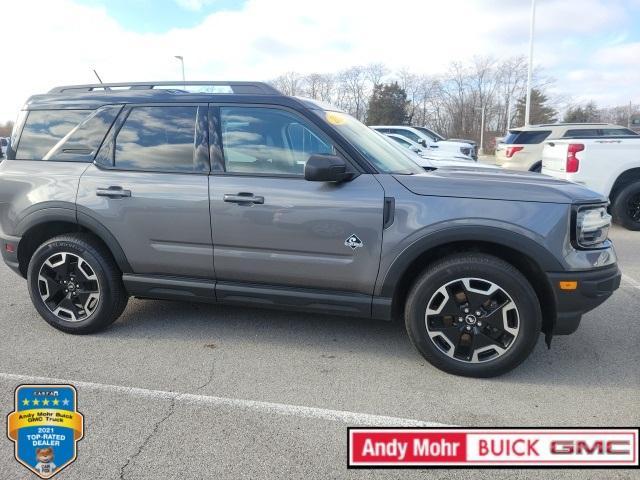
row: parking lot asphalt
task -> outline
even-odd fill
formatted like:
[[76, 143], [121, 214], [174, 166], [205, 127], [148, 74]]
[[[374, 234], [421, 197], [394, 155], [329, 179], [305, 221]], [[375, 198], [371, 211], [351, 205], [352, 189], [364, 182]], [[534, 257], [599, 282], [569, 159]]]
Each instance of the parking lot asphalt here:
[[[105, 332], [86, 336], [68, 336], [48, 326], [32, 308], [24, 280], [0, 264], [0, 404], [5, 415], [13, 409], [13, 389], [21, 383], [72, 382], [78, 387], [79, 409], [85, 416], [85, 438], [79, 444], [78, 460], [56, 478], [64, 479], [246, 478], [469, 478], [633, 478], [632, 471], [582, 471], [488, 470], [472, 473], [464, 470], [358, 471], [346, 470], [346, 427], [352, 425], [565, 426], [640, 426], [640, 376], [637, 369], [640, 362], [640, 232], [629, 232], [617, 227], [612, 232], [625, 276], [622, 286], [608, 302], [586, 315], [579, 330], [571, 336], [554, 338], [551, 350], [547, 350], [541, 337], [531, 357], [516, 370], [499, 378], [484, 380], [454, 377], [429, 366], [413, 348], [400, 324], [287, 312], [161, 301], [131, 300], [121, 319]], [[7, 439], [0, 441], [0, 479], [35, 478], [13, 458], [13, 444]]]

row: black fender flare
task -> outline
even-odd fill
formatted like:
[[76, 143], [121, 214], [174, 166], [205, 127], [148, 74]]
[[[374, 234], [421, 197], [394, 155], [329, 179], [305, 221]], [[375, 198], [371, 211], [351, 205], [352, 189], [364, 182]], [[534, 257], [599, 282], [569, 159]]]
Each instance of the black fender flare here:
[[77, 212], [73, 203], [71, 209], [66, 203], [54, 206], [47, 205], [36, 208], [32, 208], [19, 222], [16, 227], [16, 235], [21, 237], [32, 228], [50, 222], [64, 222], [76, 224], [88, 230], [98, 237], [110, 250], [116, 262], [123, 273], [132, 273], [132, 269], [124, 252], [118, 241], [109, 231], [106, 227], [92, 217], [81, 212]]
[[543, 272], [565, 270], [560, 262], [548, 250], [533, 239], [509, 229], [491, 226], [471, 225], [448, 226], [433, 232], [426, 233], [407, 247], [402, 252], [393, 262], [384, 274], [378, 293], [380, 297], [393, 298], [396, 287], [409, 267], [424, 253], [435, 248], [448, 244], [463, 241], [473, 241], [490, 243], [503, 246], [515, 250], [532, 259]]

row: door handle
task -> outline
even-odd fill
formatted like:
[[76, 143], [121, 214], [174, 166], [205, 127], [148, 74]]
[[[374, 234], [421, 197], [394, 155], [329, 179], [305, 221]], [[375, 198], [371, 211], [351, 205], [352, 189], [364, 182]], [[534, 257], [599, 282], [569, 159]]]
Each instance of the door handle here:
[[131, 197], [131, 190], [126, 190], [119, 186], [111, 186], [107, 188], [98, 188], [96, 191], [96, 195], [105, 197], [114, 198], [120, 198]]
[[259, 204], [264, 204], [264, 196], [256, 196], [251, 193], [245, 192], [241, 192], [237, 194], [224, 194], [223, 198], [224, 202], [240, 204], [240, 205]]

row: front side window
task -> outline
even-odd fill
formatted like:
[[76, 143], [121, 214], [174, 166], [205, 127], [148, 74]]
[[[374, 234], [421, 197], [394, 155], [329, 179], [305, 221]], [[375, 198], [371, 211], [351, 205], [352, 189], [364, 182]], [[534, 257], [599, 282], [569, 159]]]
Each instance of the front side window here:
[[336, 151], [328, 139], [304, 120], [296, 115], [279, 109], [254, 107], [220, 107], [222, 141], [226, 171], [232, 173], [287, 175], [303, 175], [306, 162], [312, 154], [324, 154], [335, 155]]
[[18, 141], [17, 150], [15, 158], [23, 160], [42, 160], [53, 147], [64, 137], [87, 117], [91, 114], [92, 110], [34, 110], [28, 112], [25, 123]]
[[394, 141], [408, 148], [411, 146], [410, 142], [402, 138], [398, 137], [391, 137]]
[[420, 136], [413, 132], [409, 130], [403, 129], [396, 129], [391, 132], [402, 136], [403, 136], [417, 143], [421, 141], [422, 140]]
[[133, 107], [115, 139], [115, 167], [119, 169], [170, 172], [191, 172], [203, 170], [196, 163], [194, 159], [194, 152], [197, 106], [152, 106], [148, 107]]
[[446, 140], [445, 139], [445, 138], [433, 131], [425, 127], [413, 127], [429, 137], [434, 141]]

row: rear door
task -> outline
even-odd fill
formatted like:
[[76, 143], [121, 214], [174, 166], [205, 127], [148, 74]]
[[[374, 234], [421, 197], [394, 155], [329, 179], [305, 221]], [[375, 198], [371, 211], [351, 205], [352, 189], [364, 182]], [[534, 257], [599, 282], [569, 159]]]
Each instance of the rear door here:
[[125, 108], [105, 140], [95, 161], [81, 177], [77, 202], [80, 220], [97, 222], [107, 229], [118, 241], [135, 273], [213, 278], [213, 252], [209, 214], [208, 175], [210, 171], [207, 141], [207, 105], [189, 104], [151, 105], [132, 105]]
[[300, 113], [276, 106], [222, 105], [212, 110], [219, 111], [217, 130], [213, 136], [220, 138], [221, 167], [210, 176], [211, 202], [215, 266], [218, 283], [217, 290], [222, 296], [225, 283], [282, 286], [299, 288], [372, 294], [379, 263], [382, 235], [384, 192], [378, 181], [371, 174], [362, 174], [351, 181], [339, 183], [313, 182], [304, 180], [304, 165], [311, 154], [341, 154], [329, 138]]

